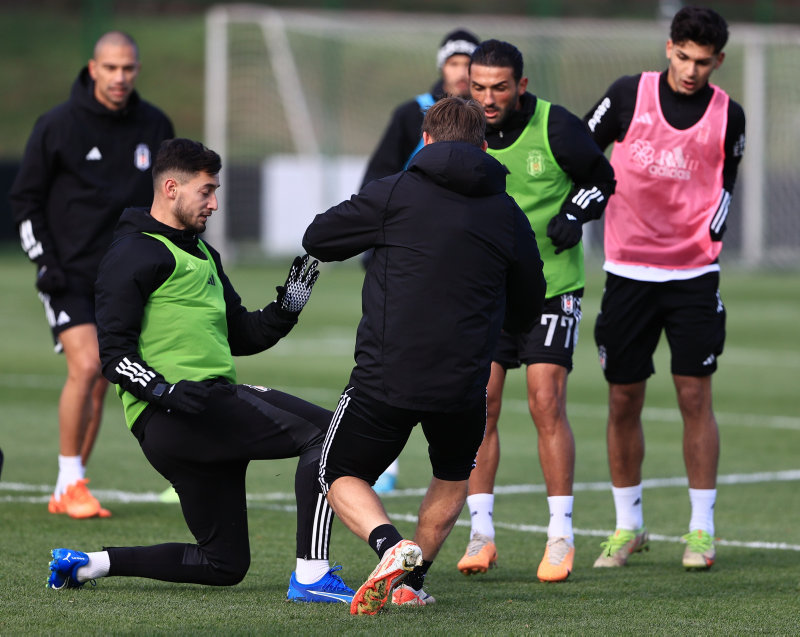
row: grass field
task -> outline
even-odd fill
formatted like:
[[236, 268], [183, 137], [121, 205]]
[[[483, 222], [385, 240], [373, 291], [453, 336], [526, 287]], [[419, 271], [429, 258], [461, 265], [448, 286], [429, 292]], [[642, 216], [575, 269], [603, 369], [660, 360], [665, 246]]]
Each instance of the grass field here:
[[[124, 424], [119, 400], [109, 394], [104, 425], [90, 467], [91, 486], [114, 515], [111, 519], [79, 521], [48, 514], [45, 505], [55, 479], [57, 447], [56, 405], [64, 371], [62, 359], [52, 354], [42, 309], [32, 290], [33, 270], [17, 249], [0, 250], [0, 445], [5, 455], [0, 494], [0, 534], [4, 558], [0, 576], [0, 634], [596, 634], [600, 635], [793, 634], [800, 633], [800, 464], [800, 419], [797, 383], [800, 372], [800, 342], [796, 328], [800, 307], [795, 274], [723, 272], [722, 293], [729, 315], [728, 345], [715, 380], [715, 405], [723, 439], [717, 512], [718, 562], [710, 572], [686, 573], [680, 564], [689, 511], [680, 446], [681, 429], [662, 342], [646, 406], [645, 519], [654, 537], [650, 552], [635, 556], [627, 569], [592, 570], [602, 537], [612, 530], [614, 519], [605, 454], [605, 387], [593, 352], [592, 329], [603, 281], [595, 263], [587, 286], [582, 336], [570, 382], [569, 410], [577, 444], [575, 504], [576, 569], [566, 584], [539, 584], [534, 574], [543, 549], [547, 511], [533, 429], [526, 411], [521, 373], [510, 375], [500, 428], [503, 449], [495, 514], [500, 567], [485, 575], [467, 579], [454, 569], [468, 539], [467, 515], [463, 515], [432, 569], [425, 587], [439, 602], [424, 609], [394, 609], [374, 617], [351, 617], [343, 606], [286, 604], [283, 600], [294, 561], [293, 462], [253, 463], [249, 476], [252, 566], [243, 583], [231, 588], [208, 588], [130, 578], [100, 579], [96, 587], [60, 592], [45, 589], [49, 550], [60, 545], [89, 551], [111, 546], [190, 540], [177, 506], [158, 503], [155, 497], [167, 484], [147, 463]], [[238, 361], [241, 381], [272, 385], [333, 409], [352, 365], [352, 346], [360, 308], [360, 270], [355, 264], [326, 266], [296, 330], [270, 352]], [[384, 502], [401, 531], [410, 536], [421, 493], [430, 476], [424, 442], [417, 431], [401, 457], [400, 491]], [[238, 266], [229, 273], [246, 303], [254, 308], [272, 296], [289, 263]], [[332, 559], [343, 564], [345, 581], [357, 588], [375, 564], [374, 553], [337, 522], [333, 534]]]

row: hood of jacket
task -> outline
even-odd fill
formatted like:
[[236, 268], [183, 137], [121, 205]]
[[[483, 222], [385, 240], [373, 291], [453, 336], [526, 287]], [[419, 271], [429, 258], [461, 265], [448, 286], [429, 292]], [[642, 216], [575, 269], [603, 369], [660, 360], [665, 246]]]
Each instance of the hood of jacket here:
[[147, 233], [163, 235], [181, 249], [192, 252], [198, 244], [198, 235], [192, 231], [176, 229], [157, 220], [150, 215], [150, 208], [126, 208], [123, 212], [114, 231], [114, 241], [117, 241], [127, 235], [138, 233]]
[[479, 148], [465, 142], [436, 142], [425, 146], [416, 154], [407, 170], [421, 172], [437, 184], [447, 189], [466, 196], [474, 197], [487, 196], [505, 192], [507, 169], [498, 161]]
[[70, 104], [74, 107], [87, 110], [95, 115], [111, 118], [122, 118], [126, 117], [137, 108], [141, 100], [136, 90], [133, 90], [125, 107], [119, 110], [113, 110], [106, 107], [98, 101], [94, 96], [95, 82], [91, 77], [87, 66], [82, 69], [72, 86], [70, 94]]

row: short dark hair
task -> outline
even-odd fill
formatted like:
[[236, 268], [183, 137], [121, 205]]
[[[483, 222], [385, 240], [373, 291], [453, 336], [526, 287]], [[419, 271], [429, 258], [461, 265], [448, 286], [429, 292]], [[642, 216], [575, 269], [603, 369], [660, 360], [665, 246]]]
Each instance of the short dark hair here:
[[452, 96], [440, 99], [427, 110], [422, 125], [422, 131], [428, 133], [434, 142], [464, 142], [482, 148], [485, 137], [486, 121], [483, 108], [474, 100]]
[[703, 46], [712, 45], [715, 54], [720, 52], [728, 41], [728, 26], [726, 21], [716, 12], [708, 8], [690, 6], [683, 8], [676, 13], [671, 24], [670, 37], [673, 43], [679, 44], [684, 42], [691, 41]]
[[152, 171], [154, 183], [167, 172], [174, 172], [192, 176], [198, 173], [203, 172], [213, 175], [219, 174], [221, 167], [221, 157], [214, 151], [209, 149], [199, 142], [183, 138], [174, 138], [162, 142], [156, 155]]
[[520, 51], [513, 45], [507, 42], [494, 39], [490, 39], [483, 42], [476, 48], [471, 57], [470, 67], [474, 64], [491, 67], [512, 67], [514, 80], [518, 83], [521, 79], [523, 74], [523, 57]]

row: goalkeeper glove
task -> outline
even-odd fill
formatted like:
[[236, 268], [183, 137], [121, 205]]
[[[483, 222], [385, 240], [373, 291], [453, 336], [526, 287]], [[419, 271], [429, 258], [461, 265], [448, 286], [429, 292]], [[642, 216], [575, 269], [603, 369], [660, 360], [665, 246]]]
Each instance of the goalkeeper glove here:
[[319, 275], [317, 267], [319, 261], [315, 260], [308, 264], [310, 258], [307, 254], [302, 257], [298, 256], [294, 260], [284, 286], [276, 286], [277, 295], [276, 302], [281, 309], [292, 313], [299, 314], [311, 296], [311, 290]]
[[40, 266], [37, 272], [36, 286], [39, 291], [46, 294], [51, 294], [59, 292], [65, 289], [67, 285], [66, 274], [54, 261], [50, 263], [45, 263]]
[[152, 388], [148, 388], [148, 401], [154, 403], [167, 410], [173, 410], [191, 414], [195, 414], [204, 410], [206, 406], [206, 400], [210, 393], [210, 388], [201, 382], [182, 380], [172, 385], [162, 382], [155, 383]]
[[579, 214], [573, 211], [561, 211], [550, 220], [548, 224], [546, 234], [551, 240], [556, 249], [555, 254], [574, 247], [581, 241], [583, 220]]

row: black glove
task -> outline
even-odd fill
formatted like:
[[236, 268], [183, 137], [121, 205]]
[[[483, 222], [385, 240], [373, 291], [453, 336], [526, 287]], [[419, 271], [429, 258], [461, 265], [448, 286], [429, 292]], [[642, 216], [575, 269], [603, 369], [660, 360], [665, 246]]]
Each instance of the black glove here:
[[562, 211], [550, 220], [547, 227], [547, 235], [551, 240], [556, 249], [555, 254], [571, 248], [575, 246], [581, 241], [583, 220], [574, 213]]
[[55, 262], [48, 264], [44, 264], [40, 266], [37, 273], [36, 286], [39, 291], [46, 294], [51, 294], [59, 292], [66, 288], [67, 281], [65, 273]]
[[148, 387], [149, 401], [167, 410], [173, 410], [191, 414], [195, 414], [204, 410], [206, 406], [206, 400], [210, 393], [209, 387], [202, 383], [194, 381], [183, 380], [171, 385], [163, 382], [154, 382], [152, 388]]
[[284, 285], [275, 287], [278, 293], [276, 301], [280, 308], [288, 312], [299, 313], [310, 298], [312, 288], [320, 274], [317, 269], [318, 261], [314, 260], [307, 266], [310, 256], [306, 255], [295, 257], [286, 281]]

